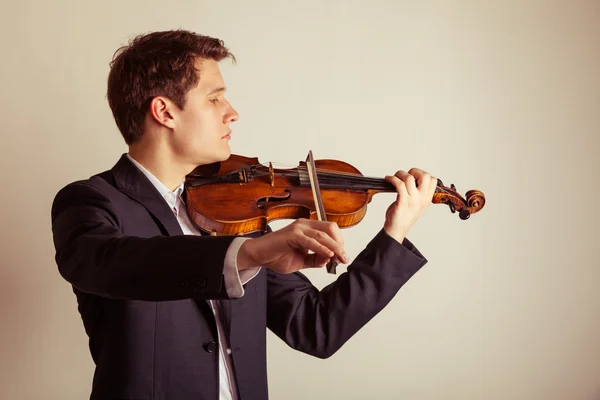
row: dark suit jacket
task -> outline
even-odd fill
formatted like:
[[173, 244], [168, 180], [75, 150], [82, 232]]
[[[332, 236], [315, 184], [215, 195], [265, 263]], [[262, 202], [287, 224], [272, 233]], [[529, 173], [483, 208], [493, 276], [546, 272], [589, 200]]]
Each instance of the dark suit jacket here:
[[268, 399], [266, 352], [266, 327], [273, 332], [292, 348], [320, 358], [329, 357], [390, 301], [401, 288], [427, 261], [407, 239], [401, 245], [381, 230], [336, 281], [319, 292], [302, 273], [283, 275], [263, 268], [245, 287], [245, 295], [238, 299], [227, 299], [222, 273], [225, 253], [233, 237], [183, 235], [174, 215], [165, 201], [147, 178], [123, 155], [114, 167], [89, 179], [72, 183], [61, 189], [54, 199], [51, 215], [57, 265], [61, 275], [72, 284], [89, 342], [91, 355], [96, 365], [90, 399], [217, 400], [219, 391], [217, 330], [214, 316], [206, 299], [224, 299], [235, 371], [241, 400]]

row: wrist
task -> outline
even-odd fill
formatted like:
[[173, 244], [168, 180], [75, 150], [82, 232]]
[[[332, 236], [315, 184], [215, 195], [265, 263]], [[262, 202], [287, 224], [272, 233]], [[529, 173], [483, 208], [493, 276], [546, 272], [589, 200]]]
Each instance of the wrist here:
[[251, 244], [248, 243], [253, 241], [251, 240], [246, 240], [239, 249], [237, 256], [237, 265], [238, 271], [249, 269], [257, 266], [258, 265], [255, 260], [251, 253]]
[[392, 237], [394, 239], [399, 243], [400, 243], [401, 245], [405, 238], [407, 231], [403, 229], [393, 229], [389, 226], [387, 225], [388, 224], [384, 225], [384, 230], [388, 236]]

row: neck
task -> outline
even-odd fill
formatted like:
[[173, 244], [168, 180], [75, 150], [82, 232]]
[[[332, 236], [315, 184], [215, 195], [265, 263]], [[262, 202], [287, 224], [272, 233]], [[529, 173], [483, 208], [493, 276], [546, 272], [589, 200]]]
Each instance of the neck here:
[[174, 154], [166, 150], [163, 146], [149, 142], [145, 143], [141, 141], [140, 142], [129, 146], [129, 155], [145, 168], [168, 188], [173, 191], [180, 185], [189, 171], [189, 167], [183, 166]]

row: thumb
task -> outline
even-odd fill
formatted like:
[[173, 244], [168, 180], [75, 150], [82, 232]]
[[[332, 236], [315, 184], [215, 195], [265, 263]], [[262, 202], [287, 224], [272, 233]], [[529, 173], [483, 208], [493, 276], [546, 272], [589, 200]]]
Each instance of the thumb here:
[[304, 259], [304, 262], [305, 268], [319, 268], [324, 266], [329, 260], [329, 258], [319, 254], [315, 253], [310, 253], [312, 254], [307, 254]]

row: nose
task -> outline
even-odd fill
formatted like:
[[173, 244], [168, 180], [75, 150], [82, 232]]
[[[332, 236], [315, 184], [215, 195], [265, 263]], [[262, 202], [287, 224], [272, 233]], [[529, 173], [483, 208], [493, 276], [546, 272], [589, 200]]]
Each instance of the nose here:
[[235, 109], [228, 103], [229, 106], [227, 111], [224, 117], [224, 121], [225, 123], [229, 123], [237, 121], [239, 119], [239, 115]]

